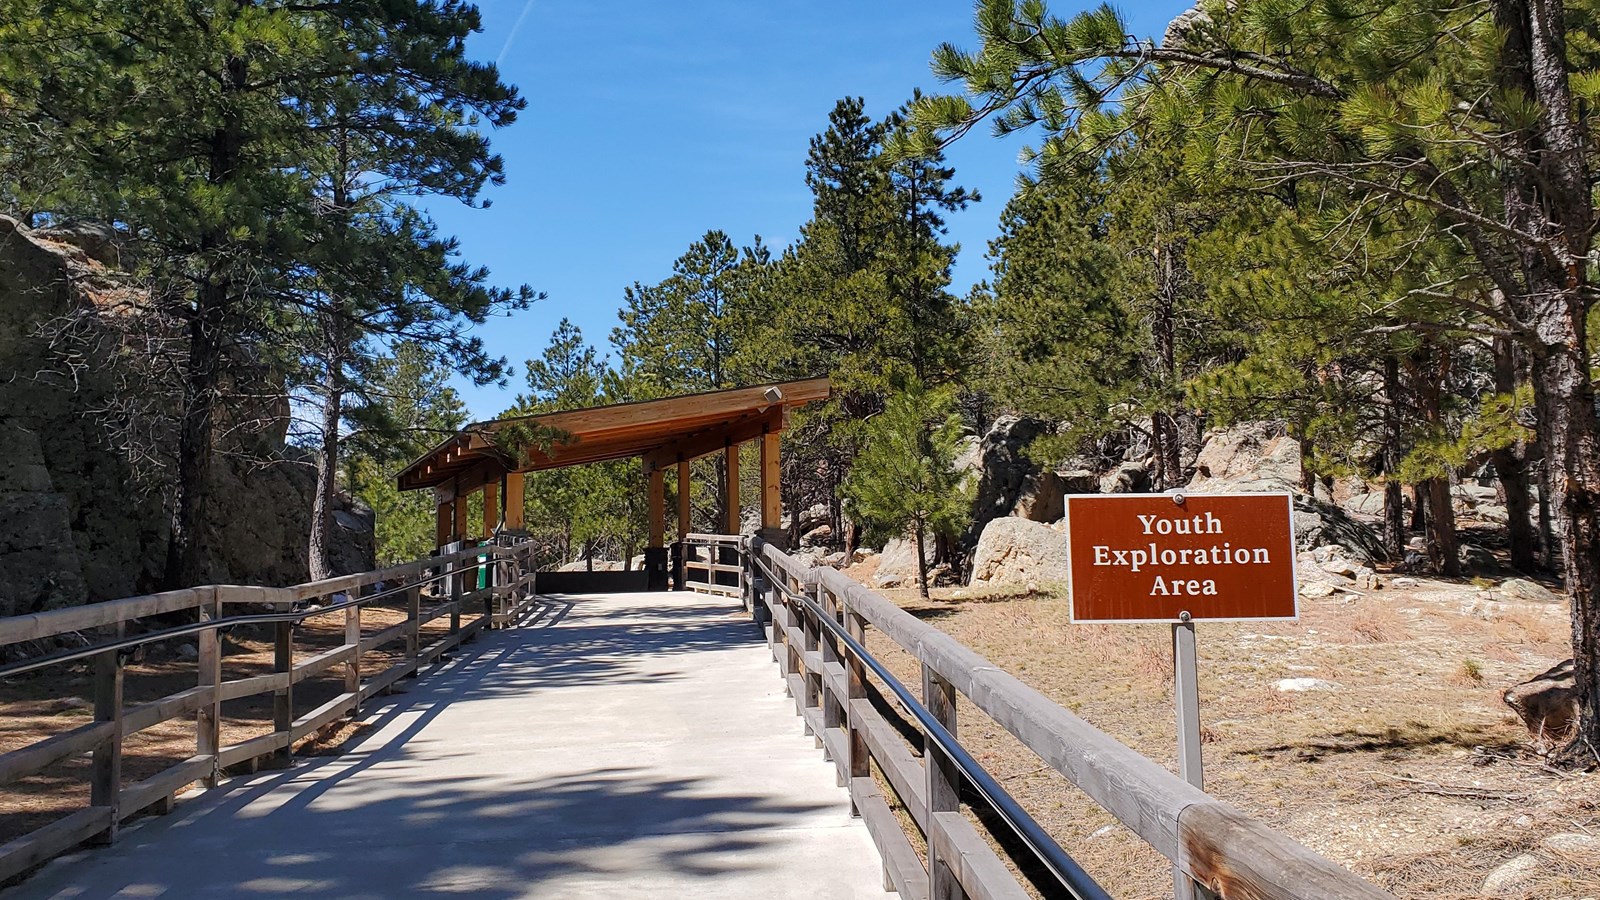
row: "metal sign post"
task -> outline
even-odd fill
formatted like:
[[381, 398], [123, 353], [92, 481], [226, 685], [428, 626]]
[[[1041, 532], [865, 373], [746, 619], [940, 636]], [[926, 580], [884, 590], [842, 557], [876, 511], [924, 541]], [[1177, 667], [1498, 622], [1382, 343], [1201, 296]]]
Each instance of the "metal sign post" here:
[[[1066, 503], [1070, 616], [1073, 622], [1119, 623], [1166, 622], [1172, 625], [1178, 773], [1189, 785], [1204, 790], [1199, 707], [1195, 621], [1293, 620], [1298, 617], [1292, 499], [1287, 493], [1188, 496], [1178, 491], [1170, 494], [1067, 496]], [[1176, 900], [1213, 900], [1214, 894], [1173, 865]]]
[[[1174, 696], [1178, 750], [1178, 767], [1180, 777], [1197, 788], [1204, 790], [1203, 764], [1199, 715], [1198, 674], [1195, 625], [1188, 612], [1183, 612], [1172, 626], [1174, 658]], [[1175, 900], [1195, 900], [1198, 896], [1195, 882], [1174, 864]]]

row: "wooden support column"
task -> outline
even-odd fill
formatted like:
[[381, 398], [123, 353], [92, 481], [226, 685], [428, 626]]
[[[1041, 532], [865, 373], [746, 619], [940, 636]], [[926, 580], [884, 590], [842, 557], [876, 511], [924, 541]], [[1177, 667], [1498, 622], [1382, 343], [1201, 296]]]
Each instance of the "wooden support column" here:
[[[208, 788], [216, 788], [220, 770], [216, 762], [221, 746], [220, 730], [222, 702], [218, 691], [222, 680], [222, 655], [220, 634], [216, 628], [210, 628], [197, 635], [198, 667], [198, 687], [212, 689], [196, 711], [196, 756], [209, 756], [213, 760], [210, 770], [201, 782]], [[215, 620], [223, 616], [220, 588], [211, 588], [198, 607], [200, 621]]]
[[[953, 760], [938, 747], [931, 737], [925, 737], [924, 758], [927, 809], [929, 822], [928, 846], [929, 900], [964, 900], [967, 896], [949, 864], [941, 856], [945, 836], [939, 833], [938, 813], [960, 811], [959, 789], [961, 776]], [[924, 705], [952, 736], [957, 735], [956, 692], [953, 686], [924, 662], [922, 669]]]
[[648, 539], [644, 554], [644, 565], [647, 582], [647, 590], [662, 591], [669, 589], [668, 555], [665, 544], [666, 510], [665, 503], [665, 472], [659, 467], [650, 467], [647, 472], [647, 503]]
[[680, 460], [677, 464], [677, 522], [678, 540], [681, 541], [691, 530], [691, 501], [690, 462]]
[[739, 534], [741, 529], [739, 475], [739, 443], [729, 443], [724, 450], [724, 459], [725, 491], [722, 528], [724, 533], [732, 535]]
[[658, 468], [648, 472], [648, 540], [647, 547], [660, 548], [665, 546], [664, 536], [665, 532], [665, 473]]
[[500, 522], [499, 483], [491, 482], [483, 486], [483, 538], [490, 538]]
[[[274, 624], [274, 672], [284, 676], [284, 686], [273, 693], [274, 730], [285, 743], [262, 761], [261, 765], [271, 768], [288, 768], [292, 762], [292, 742], [291, 735], [294, 718], [293, 687], [293, 622], [281, 621]], [[279, 611], [287, 611], [289, 604], [279, 604]]]
[[512, 530], [523, 530], [525, 526], [524, 514], [525, 504], [525, 475], [520, 472], [510, 472], [504, 477], [505, 515], [506, 528]]
[[453, 526], [451, 542], [465, 540], [469, 532], [467, 495], [460, 489], [458, 485], [453, 502]]
[[[96, 722], [112, 724], [111, 734], [92, 751], [90, 806], [109, 809], [110, 816], [108, 828], [93, 838], [93, 843], [110, 844], [116, 839], [121, 817], [120, 803], [122, 772], [124, 673], [124, 660], [119, 650], [107, 650], [95, 656], [93, 715]], [[126, 634], [126, 620], [119, 620], [115, 627], [115, 638]]]
[[691, 530], [691, 502], [690, 463], [680, 458], [676, 464], [677, 486], [677, 533], [673, 548], [672, 571], [672, 586], [677, 590], [686, 590], [686, 566], [688, 547], [684, 539]]
[[781, 516], [780, 449], [780, 434], [768, 431], [762, 435], [761, 446], [761, 527], [765, 529], [776, 529], [780, 527]]
[[452, 538], [454, 517], [453, 502], [442, 499], [440, 494], [436, 492], [436, 547], [440, 547], [451, 542]]

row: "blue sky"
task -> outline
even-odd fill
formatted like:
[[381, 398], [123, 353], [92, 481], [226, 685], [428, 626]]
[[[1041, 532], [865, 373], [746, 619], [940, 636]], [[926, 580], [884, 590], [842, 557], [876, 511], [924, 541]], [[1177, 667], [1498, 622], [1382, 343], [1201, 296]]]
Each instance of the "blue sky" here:
[[[458, 385], [475, 419], [491, 418], [509, 406], [521, 382], [522, 361], [539, 353], [561, 317], [569, 317], [604, 351], [626, 285], [660, 281], [686, 246], [710, 229], [723, 229], [741, 246], [757, 233], [777, 249], [792, 241], [811, 210], [803, 168], [808, 139], [822, 129], [836, 99], [862, 95], [872, 116], [880, 117], [908, 99], [914, 89], [939, 90], [928, 64], [932, 49], [943, 40], [973, 47], [971, 0], [865, 0], [854, 2], [784, 0], [598, 3], [581, 0], [480, 0], [485, 29], [469, 45], [477, 58], [499, 60], [503, 77], [520, 88], [529, 103], [517, 123], [492, 135], [493, 147], [504, 156], [509, 183], [490, 191], [491, 209], [433, 206], [443, 230], [460, 236], [465, 260], [489, 267], [499, 285], [527, 284], [550, 297], [514, 318], [493, 320], [479, 331], [492, 352], [512, 360], [519, 372], [507, 387]], [[951, 148], [958, 184], [979, 190], [984, 200], [950, 219], [949, 236], [963, 246], [953, 275], [958, 294], [988, 275], [984, 254], [1014, 184], [1021, 139], [1001, 141], [976, 131]], [[1156, 34], [1190, 2], [1161, 0], [1122, 4], [1137, 34]], [[1091, 4], [1058, 0], [1051, 7], [1060, 16]]]

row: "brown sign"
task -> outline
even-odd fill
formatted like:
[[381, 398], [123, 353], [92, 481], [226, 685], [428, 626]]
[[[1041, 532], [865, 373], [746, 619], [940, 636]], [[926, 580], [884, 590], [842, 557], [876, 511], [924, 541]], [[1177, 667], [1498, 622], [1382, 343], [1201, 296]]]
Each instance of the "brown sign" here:
[[1294, 539], [1291, 497], [1283, 492], [1224, 495], [1096, 495], [1067, 497], [1066, 512], [1069, 552], [1069, 592], [1073, 622], [1143, 622], [1196, 620], [1297, 619]]

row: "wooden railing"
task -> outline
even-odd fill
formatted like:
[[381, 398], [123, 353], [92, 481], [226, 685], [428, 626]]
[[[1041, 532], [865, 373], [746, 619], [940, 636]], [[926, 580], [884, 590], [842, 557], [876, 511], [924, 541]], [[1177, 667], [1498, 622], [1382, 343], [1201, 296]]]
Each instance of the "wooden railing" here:
[[[739, 535], [731, 535], [688, 533], [681, 540], [685, 577], [685, 589], [738, 597], [746, 596], [745, 581], [747, 566], [743, 557], [746, 545]], [[703, 578], [693, 577], [696, 572], [703, 574]]]
[[[941, 745], [927, 726], [922, 746], [912, 747], [869, 698], [869, 658], [841, 650], [840, 633], [864, 648], [869, 625], [918, 661], [921, 671], [920, 715], [931, 716], [950, 739], [957, 735], [956, 697], [959, 693], [1166, 858], [1205, 895], [1256, 900], [1287, 898], [1387, 898], [1387, 893], [1237, 809], [1214, 798], [1097, 729], [947, 635], [831, 567], [809, 568], [757, 539], [745, 556], [752, 566], [754, 602], [770, 611], [769, 644], [805, 727], [831, 760], [884, 860], [886, 880], [905, 898], [1020, 898], [1029, 896], [1005, 863], [960, 809], [961, 788], [988, 777], [955, 765], [965, 751]], [[885, 797], [873, 772], [877, 771], [907, 813], [926, 855], [926, 864]], [[1034, 880], [1045, 896], [1085, 896], [1062, 879]], [[875, 692], [893, 702], [896, 687], [879, 678]], [[1039, 859], [1012, 857], [1023, 872], [1040, 869]]]
[[[348, 714], [481, 631], [514, 620], [533, 597], [530, 547], [525, 546], [472, 548], [387, 569], [283, 588], [213, 585], [0, 619], [0, 648], [76, 633], [99, 632], [102, 640], [86, 649], [64, 651], [0, 667], [0, 677], [91, 658], [94, 669], [92, 721], [0, 755], [0, 786], [16, 783], [69, 758], [92, 754], [88, 805], [0, 845], [0, 883], [85, 841], [114, 842], [120, 822], [147, 809], [170, 812], [177, 792], [196, 781], [214, 787], [225, 768], [288, 764], [295, 743]], [[197, 651], [195, 687], [131, 707], [123, 702], [124, 668], [135, 647], [192, 634]], [[190, 758], [135, 783], [122, 783], [123, 743], [129, 736], [172, 719], [190, 716], [196, 721], [195, 753]], [[271, 673], [224, 681], [221, 628], [254, 624], [273, 628], [274, 664]], [[265, 694], [273, 697], [272, 730], [228, 745], [222, 745], [222, 703]], [[296, 659], [295, 624], [324, 616], [340, 616], [344, 639], [338, 646]], [[343, 691], [308, 711], [295, 707], [295, 685], [342, 666]], [[381, 600], [403, 598], [405, 620], [374, 631], [363, 627], [362, 612]], [[378, 672], [367, 671], [363, 663], [373, 651], [404, 642], [399, 659]], [[193, 624], [151, 628], [142, 618], [186, 615], [199, 618]], [[424, 646], [423, 625], [448, 615], [448, 629]], [[365, 588], [402, 581], [404, 586], [359, 595]], [[271, 612], [240, 614], [245, 605], [259, 605]], [[314, 601], [327, 604], [319, 610], [302, 608]], [[479, 608], [482, 612], [464, 623], [463, 616]], [[479, 588], [478, 571], [491, 573]], [[130, 634], [130, 625], [146, 631]]]

